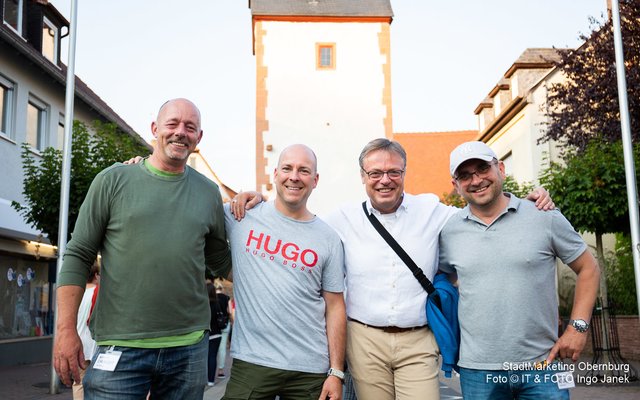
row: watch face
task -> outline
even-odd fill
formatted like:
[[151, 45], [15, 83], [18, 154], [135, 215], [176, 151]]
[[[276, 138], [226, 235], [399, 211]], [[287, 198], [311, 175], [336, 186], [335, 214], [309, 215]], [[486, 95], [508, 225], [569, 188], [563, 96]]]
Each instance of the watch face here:
[[588, 329], [589, 325], [583, 320], [573, 320], [572, 322], [572, 326], [579, 332], [586, 332]]

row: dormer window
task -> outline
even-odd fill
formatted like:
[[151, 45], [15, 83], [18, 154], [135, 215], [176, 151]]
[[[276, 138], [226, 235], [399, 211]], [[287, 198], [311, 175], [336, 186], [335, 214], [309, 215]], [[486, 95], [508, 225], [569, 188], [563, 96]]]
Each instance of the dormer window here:
[[59, 33], [59, 29], [50, 21], [45, 17], [43, 19], [42, 44], [42, 54], [53, 63], [57, 65], [58, 59], [58, 53]]
[[3, 11], [3, 18], [5, 23], [10, 26], [15, 30], [21, 35], [22, 35], [23, 4], [23, 0], [4, 0]]

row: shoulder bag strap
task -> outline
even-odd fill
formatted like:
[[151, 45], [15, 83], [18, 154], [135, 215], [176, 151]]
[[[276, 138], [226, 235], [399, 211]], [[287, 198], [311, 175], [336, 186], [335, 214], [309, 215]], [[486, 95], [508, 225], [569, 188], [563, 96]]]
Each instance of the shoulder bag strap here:
[[386, 229], [374, 215], [368, 212], [365, 200], [362, 205], [365, 214], [371, 223], [378, 232], [403, 261], [427, 293], [430, 294], [435, 291], [435, 289], [431, 281], [425, 276], [423, 272]]

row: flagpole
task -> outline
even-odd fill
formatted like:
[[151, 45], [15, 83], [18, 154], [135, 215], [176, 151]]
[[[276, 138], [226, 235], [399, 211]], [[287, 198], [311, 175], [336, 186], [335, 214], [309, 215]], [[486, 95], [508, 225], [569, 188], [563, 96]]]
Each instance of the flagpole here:
[[626, 78], [620, 21], [619, 0], [612, 0], [612, 18], [614, 38], [615, 58], [617, 77], [621, 127], [625, 170], [632, 245], [637, 303], [640, 311], [640, 238], [638, 212], [637, 190], [635, 164], [633, 158], [633, 144], [631, 138], [630, 122], [627, 95]]
[[[77, 0], [71, 0], [70, 29], [67, 68], [65, 106], [64, 137], [62, 168], [60, 202], [59, 224], [58, 237], [58, 253], [56, 273], [56, 282], [53, 286], [57, 287], [58, 279], [62, 264], [63, 257], [66, 248], [68, 232], [68, 219], [70, 175], [73, 120], [75, 89], [75, 60], [76, 38], [77, 16]], [[51, 364], [51, 371], [50, 394], [58, 394], [60, 382], [54, 367], [54, 348], [52, 345]], [[55, 300], [53, 306], [54, 318], [52, 344], [54, 344], [56, 339], [57, 313], [57, 308]]]

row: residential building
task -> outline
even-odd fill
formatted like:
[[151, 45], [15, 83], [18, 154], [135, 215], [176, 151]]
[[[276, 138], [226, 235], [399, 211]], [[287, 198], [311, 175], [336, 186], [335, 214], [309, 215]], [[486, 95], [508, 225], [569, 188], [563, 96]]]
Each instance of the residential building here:
[[322, 1], [288, 0], [250, 0], [253, 34], [253, 48], [256, 64], [256, 190], [273, 195], [272, 174], [277, 164], [278, 155], [285, 146], [295, 143], [305, 143], [315, 151], [319, 161], [320, 182], [309, 202], [310, 209], [321, 214], [346, 201], [362, 199], [365, 195], [359, 174], [358, 155], [366, 142], [379, 137], [393, 138], [392, 125], [390, 44], [390, 26], [393, 16], [390, 0], [344, 0]]
[[[62, 39], [69, 34], [69, 22], [47, 0], [0, 0], [0, 128], [0, 251], [0, 362], [0, 366], [41, 362], [51, 359], [52, 308], [54, 303], [53, 286], [56, 274], [56, 250], [41, 233], [29, 226], [11, 206], [12, 201], [23, 203], [22, 143], [27, 142], [36, 160], [46, 147], [51, 146], [60, 149], [63, 143], [64, 127], [66, 68], [60, 59]], [[143, 139], [83, 82], [76, 77], [74, 119], [87, 123], [97, 120], [115, 123], [123, 131], [142, 143]]]
[[476, 108], [474, 112], [478, 117], [479, 140], [485, 141], [505, 164], [507, 173], [513, 176], [516, 181], [537, 182], [539, 173], [548, 164], [548, 160], [557, 160], [558, 150], [554, 142], [538, 143], [545, 128], [544, 107], [546, 100], [548, 86], [565, 79], [554, 63], [560, 59], [560, 50], [543, 48], [529, 48], [512, 64], [485, 98]]

